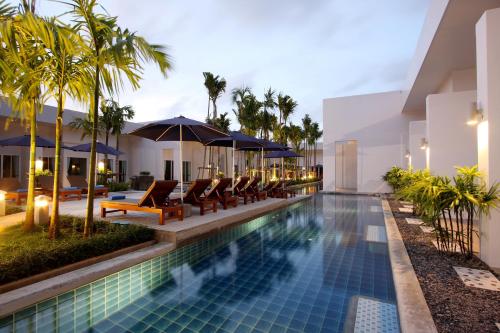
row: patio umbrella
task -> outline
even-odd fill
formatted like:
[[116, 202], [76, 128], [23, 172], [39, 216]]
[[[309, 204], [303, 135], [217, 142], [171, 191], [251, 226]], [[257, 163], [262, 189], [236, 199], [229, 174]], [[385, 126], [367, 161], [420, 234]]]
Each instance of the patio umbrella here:
[[[288, 150], [283, 150], [281, 151], [274, 151], [265, 155], [264, 158], [281, 158], [282, 175], [283, 179], [284, 180], [285, 180], [284, 171], [284, 158], [294, 158], [303, 157], [302, 155], [298, 154], [295, 152]], [[283, 189], [284, 187], [284, 182], [283, 184]]]
[[181, 116], [151, 123], [137, 129], [129, 133], [129, 134], [149, 139], [155, 141], [179, 141], [180, 174], [181, 196], [181, 203], [183, 203], [183, 199], [182, 195], [183, 191], [182, 141], [191, 141], [205, 143], [211, 140], [228, 136], [225, 133], [206, 123], [201, 122]]
[[[0, 146], [14, 146], [29, 147], [30, 145], [31, 135], [21, 135], [23, 136], [14, 137], [1, 140], [0, 141]], [[37, 136], [35, 137], [36, 143], [36, 147], [45, 148], [55, 148], [55, 143], [47, 139]], [[67, 149], [68, 148], [63, 146], [63, 148]]]
[[[96, 152], [100, 154], [110, 155], [114, 155], [117, 156], [123, 154], [123, 153], [111, 147], [106, 145], [99, 142], [97, 142], [96, 145]], [[70, 149], [74, 151], [85, 152], [91, 152], [91, 145], [92, 144], [88, 143], [87, 144], [83, 144], [71, 147]]]
[[290, 148], [286, 146], [267, 140], [263, 139], [256, 139], [263, 145], [259, 148], [251, 147], [246, 147], [240, 148], [240, 150], [245, 151], [261, 151], [261, 166], [263, 177], [263, 183], [265, 183], [264, 161], [264, 151], [276, 151], [289, 150]]
[[245, 148], [254, 148], [259, 150], [263, 147], [263, 143], [256, 138], [251, 136], [246, 135], [238, 131], [231, 131], [227, 137], [219, 138], [209, 141], [204, 145], [210, 146], [233, 147], [232, 164], [232, 169], [233, 173], [232, 182], [232, 187], [234, 187], [235, 177], [235, 150]]

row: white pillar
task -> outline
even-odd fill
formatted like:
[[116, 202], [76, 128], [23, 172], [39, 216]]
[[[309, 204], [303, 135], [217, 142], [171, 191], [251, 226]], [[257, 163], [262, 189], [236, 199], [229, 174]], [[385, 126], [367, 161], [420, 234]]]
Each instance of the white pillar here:
[[[487, 185], [500, 181], [500, 63], [500, 9], [493, 9], [485, 12], [476, 26], [477, 82], [478, 89], [477, 93], [478, 101], [478, 108], [484, 111], [484, 121], [478, 125], [478, 163], [480, 170], [485, 174]], [[480, 224], [480, 258], [493, 268], [500, 269], [500, 244], [498, 240], [500, 236], [500, 210], [492, 210], [490, 217], [483, 217]]]

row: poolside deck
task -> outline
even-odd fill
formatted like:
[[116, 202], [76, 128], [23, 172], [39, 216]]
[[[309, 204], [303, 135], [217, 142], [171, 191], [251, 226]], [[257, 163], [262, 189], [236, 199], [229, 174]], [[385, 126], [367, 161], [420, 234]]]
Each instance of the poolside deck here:
[[[169, 220], [163, 225], [158, 225], [158, 215], [141, 212], [136, 212], [130, 211], [125, 215], [118, 213], [111, 213], [104, 219], [113, 222], [125, 222], [135, 224], [140, 224], [156, 230], [157, 240], [178, 244], [227, 227], [233, 224], [244, 222], [257, 217], [274, 210], [279, 209], [311, 197], [310, 195], [297, 195], [295, 198], [283, 199], [270, 198], [245, 205], [241, 202], [237, 207], [224, 210], [219, 207], [217, 213], [207, 212], [204, 216], [200, 216], [198, 207], [192, 207], [192, 216], [186, 217], [183, 221], [173, 220]], [[84, 217], [86, 212], [86, 201], [84, 197], [84, 200], [60, 202], [60, 213]], [[0, 218], [1, 225], [8, 221], [8, 225], [19, 223], [24, 219], [24, 213], [20, 213]], [[137, 199], [141, 198], [144, 192], [138, 191], [123, 192], [118, 194], [124, 194], [131, 199]], [[97, 198], [94, 202], [94, 217], [100, 219], [100, 201], [109, 199]]]

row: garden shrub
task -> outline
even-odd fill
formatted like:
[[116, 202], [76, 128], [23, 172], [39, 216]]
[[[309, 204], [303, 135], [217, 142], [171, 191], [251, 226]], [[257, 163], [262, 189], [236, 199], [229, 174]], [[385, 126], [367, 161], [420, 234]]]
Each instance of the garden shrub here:
[[102, 221], [94, 221], [94, 235], [86, 240], [82, 235], [84, 221], [81, 217], [61, 216], [61, 236], [55, 241], [47, 239], [47, 226], [37, 226], [35, 231], [31, 233], [24, 232], [21, 226], [15, 226], [5, 229], [0, 235], [0, 284], [4, 284], [90, 258], [102, 255], [127, 247], [145, 242], [154, 239], [154, 230], [138, 225], [117, 225]]

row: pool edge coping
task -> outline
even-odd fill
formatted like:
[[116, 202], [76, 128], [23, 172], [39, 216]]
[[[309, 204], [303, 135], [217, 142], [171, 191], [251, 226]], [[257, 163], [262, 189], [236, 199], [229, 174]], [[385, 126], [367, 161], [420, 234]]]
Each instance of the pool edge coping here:
[[[4, 317], [40, 302], [80, 287], [102, 278], [156, 257], [164, 255], [186, 244], [177, 244], [170, 242], [160, 242], [147, 247], [84, 267], [74, 270], [31, 284], [0, 294], [0, 318]], [[276, 207], [267, 211], [261, 212], [252, 217], [245, 218], [242, 223], [248, 222], [254, 219], [277, 210], [282, 209], [306, 200], [310, 199], [312, 195], [307, 195], [293, 200], [286, 200], [284, 204], [282, 202]], [[224, 227], [231, 227], [241, 223], [235, 222]]]
[[397, 225], [389, 203], [386, 198], [381, 198], [388, 241], [388, 247], [391, 266], [396, 294], [401, 333], [436, 333], [438, 332], [423, 293]]

